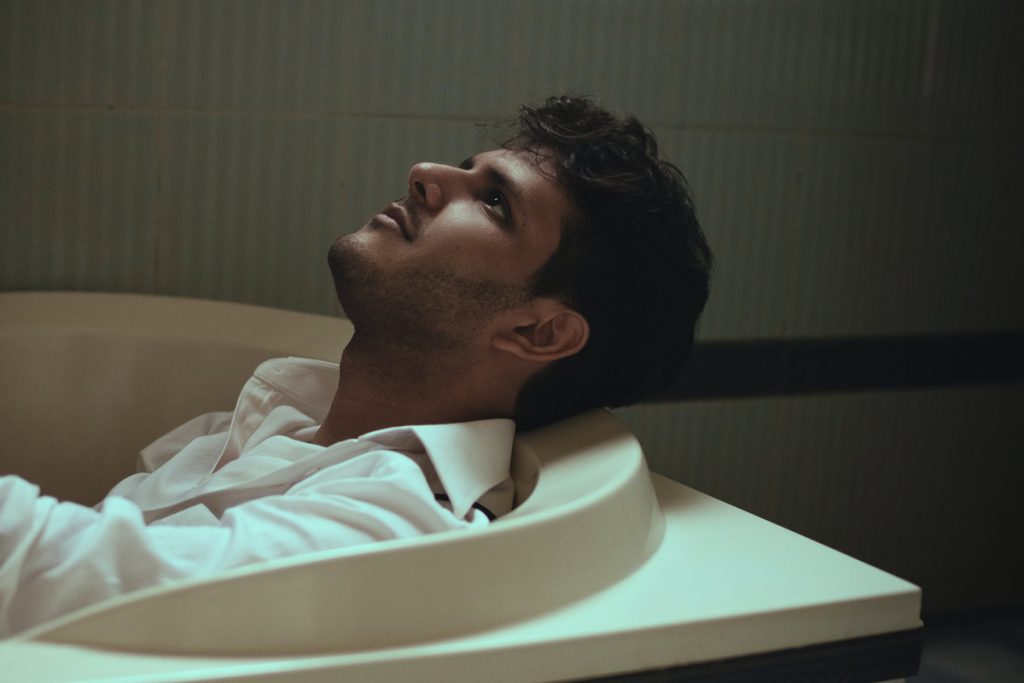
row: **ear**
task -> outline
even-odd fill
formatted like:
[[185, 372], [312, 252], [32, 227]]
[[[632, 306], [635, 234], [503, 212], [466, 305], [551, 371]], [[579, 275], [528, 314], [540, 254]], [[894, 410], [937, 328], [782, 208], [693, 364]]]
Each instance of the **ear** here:
[[550, 362], [576, 354], [584, 347], [589, 337], [589, 323], [579, 312], [554, 299], [540, 298], [531, 301], [529, 307], [518, 311], [506, 328], [497, 333], [492, 340], [494, 348], [522, 359], [539, 362]]

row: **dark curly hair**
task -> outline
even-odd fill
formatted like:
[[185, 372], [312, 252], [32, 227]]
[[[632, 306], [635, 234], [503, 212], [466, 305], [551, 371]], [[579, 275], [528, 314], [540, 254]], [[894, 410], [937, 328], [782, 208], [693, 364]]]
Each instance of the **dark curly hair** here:
[[632, 404], [668, 387], [680, 373], [693, 347], [697, 323], [708, 296], [712, 256], [701, 229], [684, 176], [675, 165], [659, 159], [656, 138], [636, 118], [615, 116], [585, 97], [551, 97], [539, 107], [522, 106], [511, 137], [502, 144], [505, 149], [530, 151], [549, 157], [559, 183], [569, 193], [575, 212], [564, 221], [558, 249], [531, 279], [531, 295], [557, 298], [585, 316], [591, 329], [589, 341], [578, 354], [554, 362], [527, 381], [518, 398], [515, 418], [521, 429], [531, 429], [592, 408]]

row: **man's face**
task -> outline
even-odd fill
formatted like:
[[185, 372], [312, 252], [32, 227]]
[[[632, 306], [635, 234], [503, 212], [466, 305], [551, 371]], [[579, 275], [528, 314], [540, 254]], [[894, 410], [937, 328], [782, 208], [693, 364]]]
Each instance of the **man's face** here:
[[394, 344], [455, 348], [499, 312], [527, 301], [530, 277], [551, 257], [558, 245], [563, 221], [572, 209], [568, 199], [547, 168], [545, 158], [532, 153], [500, 150], [477, 155], [456, 167], [427, 163], [416, 164], [409, 172], [407, 197], [385, 208], [357, 232], [338, 239], [330, 249], [329, 259], [340, 301], [359, 332]]

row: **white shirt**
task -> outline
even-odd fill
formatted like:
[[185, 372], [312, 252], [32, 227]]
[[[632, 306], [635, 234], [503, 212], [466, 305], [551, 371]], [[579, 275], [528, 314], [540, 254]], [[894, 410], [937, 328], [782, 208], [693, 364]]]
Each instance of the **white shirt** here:
[[145, 587], [200, 576], [258, 561], [326, 549], [487, 525], [489, 513], [497, 517], [511, 509], [514, 490], [509, 473], [514, 424], [506, 419], [382, 429], [325, 448], [309, 443], [326, 415], [337, 384], [337, 364], [294, 358], [263, 362], [243, 388], [233, 413], [212, 413], [195, 418], [161, 438], [140, 453], [138, 473], [121, 480], [95, 509], [39, 495], [39, 488], [15, 476], [0, 477], [0, 638], [108, 597]]

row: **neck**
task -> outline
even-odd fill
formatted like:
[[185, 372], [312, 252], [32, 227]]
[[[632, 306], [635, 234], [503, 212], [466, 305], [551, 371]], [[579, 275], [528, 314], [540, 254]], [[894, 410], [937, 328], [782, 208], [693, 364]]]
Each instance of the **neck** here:
[[487, 385], [473, 368], [480, 366], [467, 350], [428, 353], [402, 346], [390, 347], [377, 343], [369, 344], [355, 336], [344, 350], [339, 366], [339, 382], [327, 416], [313, 440], [317, 444], [325, 446], [375, 430], [401, 425], [449, 423], [512, 415], [511, 402], [495, 401]]

